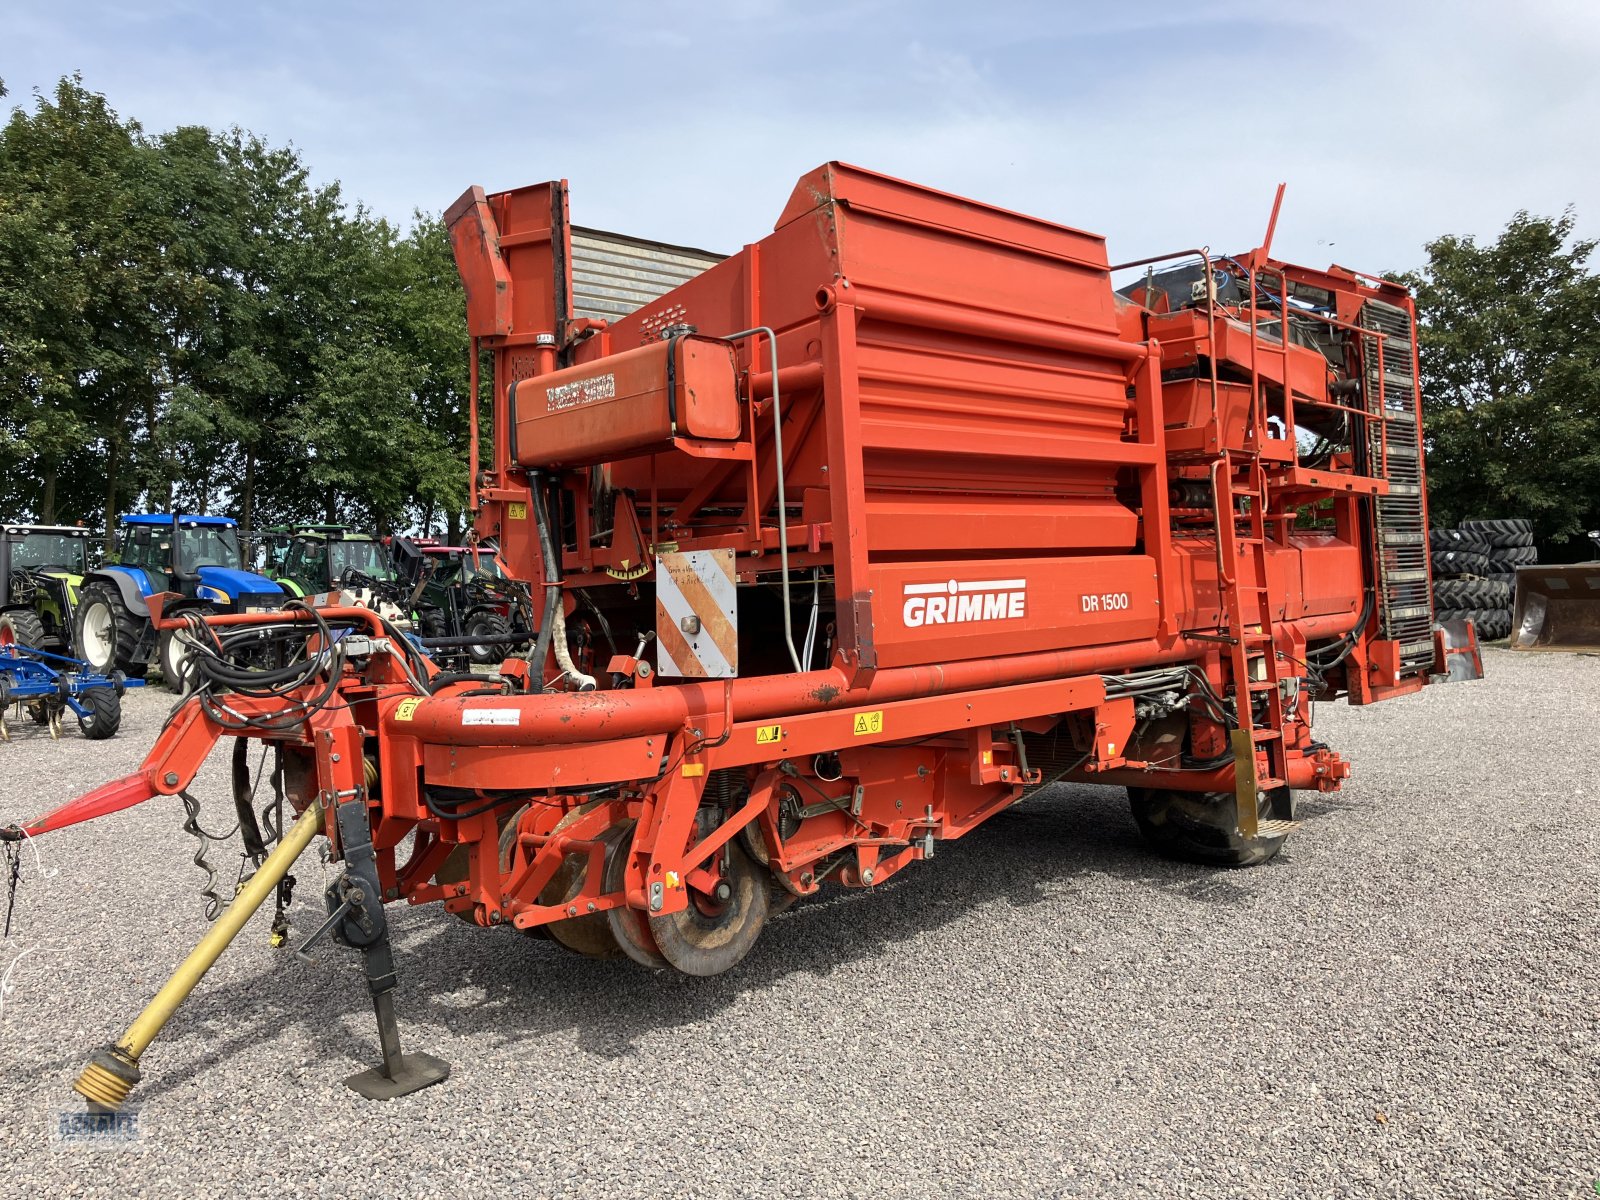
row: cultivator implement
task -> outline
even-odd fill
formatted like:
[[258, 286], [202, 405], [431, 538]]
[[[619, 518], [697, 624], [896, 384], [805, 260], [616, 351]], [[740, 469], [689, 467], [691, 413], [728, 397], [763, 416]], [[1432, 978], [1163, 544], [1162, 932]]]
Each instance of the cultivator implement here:
[[92, 741], [113, 737], [121, 723], [121, 697], [128, 687], [144, 686], [142, 681], [125, 679], [120, 672], [98, 674], [82, 661], [17, 643], [0, 643], [0, 741], [11, 741], [11, 730], [6, 716], [25, 713], [34, 724], [48, 727], [52, 739], [59, 739], [66, 714], [75, 717], [84, 736]]
[[284, 883], [294, 854], [321, 829], [344, 871], [326, 893], [323, 933], [363, 951], [387, 1064], [352, 1085], [385, 1097], [439, 1080], [443, 1064], [400, 1053], [384, 903], [436, 904], [473, 925], [547, 936], [565, 949], [703, 976], [735, 968], [775, 911], [826, 886], [874, 887], [1053, 781], [1126, 787], [1139, 828], [1164, 853], [1236, 867], [1270, 859], [1294, 830], [1294, 792], [1337, 790], [1350, 765], [1311, 731], [1313, 699], [1374, 703], [1479, 670], [1471, 629], [1431, 634], [1411, 299], [1400, 286], [1339, 269], [1312, 271], [1273, 260], [1269, 246], [1232, 259], [1194, 252], [1146, 262], [1139, 290], [1118, 295], [1097, 237], [833, 163], [802, 179], [773, 234], [611, 323], [575, 314], [565, 184], [465, 195], [447, 216], [466, 290], [470, 333], [495, 359], [492, 459], [470, 473], [480, 536], [495, 539], [509, 574], [536, 589], [537, 640], [487, 674], [441, 672], [377, 611], [331, 604], [218, 617], [155, 618], [161, 630], [188, 629], [194, 681], [141, 770], [12, 832], [36, 835], [159, 796], [183, 796], [219, 739], [263, 743], [284, 815], [258, 822], [236, 770], [250, 878], [198, 955], [140, 1023], [91, 1065], [78, 1087], [96, 1104], [119, 1104], [155, 1029], [250, 912]]

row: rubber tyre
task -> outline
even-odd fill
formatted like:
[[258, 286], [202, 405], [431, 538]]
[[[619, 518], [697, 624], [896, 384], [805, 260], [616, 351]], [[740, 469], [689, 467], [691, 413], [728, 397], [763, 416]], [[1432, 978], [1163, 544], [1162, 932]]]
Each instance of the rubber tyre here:
[[1538, 562], [1537, 548], [1532, 546], [1519, 546], [1515, 547], [1498, 547], [1492, 550], [1489, 555], [1490, 570], [1496, 567], [1534, 565]]
[[[1223, 792], [1183, 792], [1129, 787], [1128, 794], [1133, 817], [1146, 841], [1162, 855], [1179, 860], [1229, 868], [1261, 865], [1277, 855], [1286, 840], [1286, 836], [1244, 839], [1233, 828], [1233, 793]], [[1262, 796], [1260, 814], [1263, 818], [1288, 818], [1292, 816], [1292, 794], [1285, 788]]]
[[1510, 637], [1512, 619], [1510, 611], [1506, 608], [1484, 611], [1477, 627], [1482, 640], [1497, 641]]
[[1434, 551], [1454, 550], [1480, 554], [1486, 554], [1491, 547], [1489, 540], [1481, 535], [1461, 529], [1432, 529], [1429, 534], [1429, 546]]
[[79, 701], [88, 711], [87, 715], [78, 717], [79, 729], [88, 740], [103, 740], [114, 736], [120, 725], [122, 709], [120, 699], [114, 689], [107, 687], [95, 687], [80, 694]]
[[31, 609], [13, 609], [0, 614], [0, 647], [18, 645], [33, 649], [41, 649], [45, 636], [43, 621], [37, 612]]
[[1460, 528], [1465, 532], [1482, 538], [1492, 547], [1526, 547], [1534, 545], [1533, 523], [1526, 519], [1502, 518], [1463, 521]]
[[[161, 632], [158, 639], [157, 659], [163, 683], [170, 691], [179, 692], [184, 691], [180, 677], [183, 672], [183, 663], [175, 660], [181, 645], [176, 635], [177, 631], [167, 630]], [[197, 611], [202, 615], [209, 615], [213, 610], [206, 608], [184, 610], [192, 612]], [[186, 662], [189, 656], [185, 654], [183, 658]]]
[[1490, 561], [1487, 554], [1469, 551], [1455, 550], [1435, 551], [1431, 555], [1432, 572], [1435, 577], [1482, 576], [1488, 574], [1490, 569]]
[[[469, 615], [465, 623], [464, 635], [473, 637], [484, 636], [497, 636], [510, 633], [510, 625], [504, 616], [491, 610], [479, 610]], [[472, 663], [478, 665], [497, 665], [503, 661], [512, 648], [508, 643], [497, 642], [489, 645], [472, 644], [467, 647], [469, 657]]]
[[1469, 579], [1441, 579], [1434, 584], [1434, 602], [1436, 609], [1486, 609], [1509, 608], [1511, 601], [1511, 589], [1507, 584], [1495, 580], [1473, 578]]
[[[84, 589], [77, 610], [74, 633], [75, 654], [97, 673], [106, 674], [115, 669], [137, 679], [145, 674], [146, 662], [137, 656], [145, 621], [130, 611], [117, 590], [112, 587], [92, 585]], [[103, 611], [105, 624], [102, 631], [98, 626]]]

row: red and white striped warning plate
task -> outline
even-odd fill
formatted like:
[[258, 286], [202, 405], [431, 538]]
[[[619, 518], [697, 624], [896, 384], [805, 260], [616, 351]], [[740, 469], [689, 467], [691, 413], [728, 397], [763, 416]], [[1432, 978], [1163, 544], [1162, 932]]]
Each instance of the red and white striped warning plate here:
[[663, 675], [690, 678], [734, 678], [738, 672], [737, 605], [733, 549], [659, 554], [656, 558], [656, 610], [659, 670]]

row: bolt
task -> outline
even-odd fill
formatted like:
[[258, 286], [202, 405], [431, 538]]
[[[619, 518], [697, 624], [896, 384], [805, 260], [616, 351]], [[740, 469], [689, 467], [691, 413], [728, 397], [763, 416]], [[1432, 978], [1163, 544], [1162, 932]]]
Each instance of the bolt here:
[[491, 911], [489, 915], [490, 923], [497, 925], [503, 922], [503, 916], [500, 910], [496, 909]]
[[587, 903], [587, 912], [593, 913], [596, 909], [596, 904], [592, 901]]
[[578, 912], [578, 908], [574, 905], [569, 906], [567, 911], [569, 916], [576, 916]]
[[804, 872], [801, 876], [801, 884], [809, 886], [813, 881], [813, 875], [809, 872]]
[[731, 898], [732, 894], [732, 888], [726, 881], [718, 882], [714, 892], [715, 898], [720, 902], [725, 902]]
[[865, 884], [870, 885], [874, 883], [875, 874], [873, 870], [869, 868], [862, 872], [862, 879]]
[[399, 893], [399, 888], [391, 888], [386, 891], [385, 895], [387, 899], [392, 900], [398, 899]]
[[331, 762], [336, 763], [341, 762], [341, 756], [337, 753], [331, 754]]
[[163, 781], [166, 786], [176, 786], [179, 782], [179, 777], [177, 773], [173, 772], [168, 772], [163, 776]]

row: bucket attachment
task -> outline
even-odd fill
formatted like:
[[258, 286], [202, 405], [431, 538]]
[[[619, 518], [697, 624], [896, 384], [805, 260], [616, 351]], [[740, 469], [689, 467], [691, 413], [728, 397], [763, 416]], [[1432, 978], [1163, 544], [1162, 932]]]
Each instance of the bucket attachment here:
[[1514, 650], [1600, 651], [1600, 562], [1520, 567], [1517, 572], [1510, 648]]

